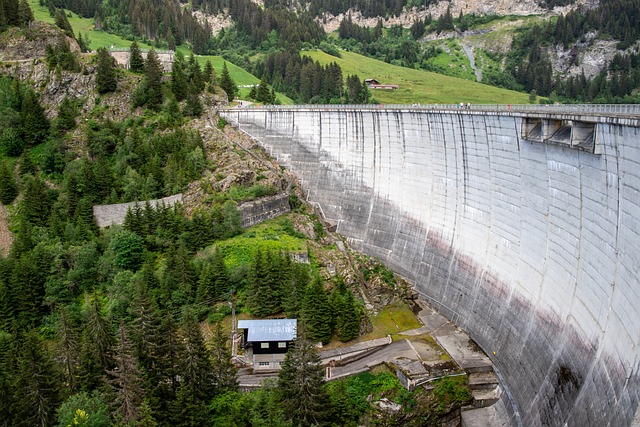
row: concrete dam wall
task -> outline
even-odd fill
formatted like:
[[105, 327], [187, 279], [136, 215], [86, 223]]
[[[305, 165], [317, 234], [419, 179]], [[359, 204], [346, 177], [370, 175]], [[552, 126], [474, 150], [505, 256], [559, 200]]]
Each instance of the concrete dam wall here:
[[[640, 334], [640, 119], [590, 117], [574, 132], [584, 136], [575, 145], [565, 130], [547, 142], [537, 141], [549, 126], [536, 132], [535, 114], [509, 112], [378, 110], [281, 108], [272, 110], [232, 110], [222, 113], [268, 148], [280, 163], [296, 173], [311, 202], [318, 202], [325, 217], [348, 239], [354, 248], [384, 260], [393, 270], [413, 281], [418, 291], [439, 311], [468, 332], [493, 360], [508, 392], [512, 425], [537, 426], [635, 426], [640, 388], [638, 375]], [[577, 117], [560, 117], [560, 126]]]

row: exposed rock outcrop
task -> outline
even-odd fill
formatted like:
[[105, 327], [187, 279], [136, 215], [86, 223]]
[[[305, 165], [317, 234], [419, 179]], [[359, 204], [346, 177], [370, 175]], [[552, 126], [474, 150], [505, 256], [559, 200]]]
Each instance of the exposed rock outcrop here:
[[[590, 3], [586, 0], [577, 0], [573, 5], [555, 8], [551, 11], [544, 9], [534, 0], [515, 1], [511, 0], [452, 0], [450, 1], [442, 1], [431, 5], [427, 10], [406, 9], [398, 16], [392, 16], [383, 19], [383, 25], [387, 27], [399, 24], [405, 27], [409, 27], [418, 19], [423, 19], [430, 13], [434, 19], [446, 13], [449, 6], [452, 14], [455, 18], [461, 13], [466, 14], [487, 15], [520, 15], [524, 16], [529, 15], [558, 14], [565, 13], [572, 9]], [[337, 30], [341, 22], [347, 14], [351, 14], [352, 21], [358, 25], [372, 27], [377, 24], [378, 18], [364, 18], [360, 11], [352, 9], [346, 13], [335, 16], [327, 13], [318, 20], [327, 33]]]
[[[44, 57], [47, 45], [56, 45], [60, 36], [64, 36], [63, 31], [56, 26], [39, 21], [33, 21], [29, 28], [24, 29], [17, 27], [13, 27], [0, 35], [0, 61], [29, 61], [35, 58]], [[72, 52], [80, 52], [79, 46], [76, 40], [67, 37]]]

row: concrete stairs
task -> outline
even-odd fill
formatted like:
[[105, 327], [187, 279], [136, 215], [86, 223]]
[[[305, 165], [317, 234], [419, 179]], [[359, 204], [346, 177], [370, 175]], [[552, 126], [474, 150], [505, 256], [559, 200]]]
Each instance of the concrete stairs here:
[[469, 385], [472, 391], [473, 403], [462, 409], [465, 410], [469, 410], [477, 408], [481, 408], [490, 406], [494, 404], [499, 400], [501, 392], [498, 379], [492, 369], [488, 371], [468, 373], [468, 377]]

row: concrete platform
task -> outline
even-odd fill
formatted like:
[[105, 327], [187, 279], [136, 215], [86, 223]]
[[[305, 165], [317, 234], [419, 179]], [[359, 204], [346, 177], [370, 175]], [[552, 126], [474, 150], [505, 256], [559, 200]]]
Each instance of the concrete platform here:
[[480, 372], [476, 373], [472, 373], [468, 375], [468, 379], [469, 385], [472, 390], [493, 389], [499, 384], [499, 380], [494, 372]]
[[495, 405], [489, 407], [472, 409], [461, 412], [461, 427], [503, 427], [510, 426], [511, 424], [509, 417], [502, 401], [498, 401]]
[[467, 333], [458, 328], [444, 317], [432, 309], [427, 307], [418, 313], [418, 317], [425, 325], [421, 330], [425, 333], [430, 333], [436, 341], [451, 357], [460, 367], [468, 373], [487, 372], [493, 372], [493, 364], [489, 358], [469, 337]]

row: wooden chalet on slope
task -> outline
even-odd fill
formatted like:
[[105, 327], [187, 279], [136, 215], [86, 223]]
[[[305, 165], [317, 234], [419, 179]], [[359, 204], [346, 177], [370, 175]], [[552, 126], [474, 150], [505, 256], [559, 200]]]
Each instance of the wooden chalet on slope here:
[[243, 340], [245, 351], [245, 360], [253, 365], [254, 371], [278, 370], [285, 358], [285, 354], [293, 345], [293, 341], [296, 337], [297, 325], [297, 319], [269, 319], [265, 320], [238, 320], [238, 329], [244, 330], [243, 335]]
[[399, 86], [394, 84], [383, 84], [379, 83], [376, 79], [365, 79], [364, 82], [370, 90], [371, 89], [378, 89], [395, 90], [399, 89]]

